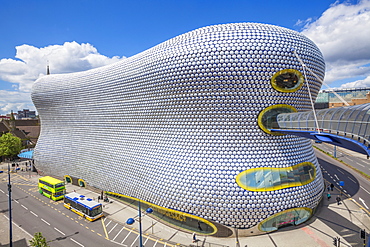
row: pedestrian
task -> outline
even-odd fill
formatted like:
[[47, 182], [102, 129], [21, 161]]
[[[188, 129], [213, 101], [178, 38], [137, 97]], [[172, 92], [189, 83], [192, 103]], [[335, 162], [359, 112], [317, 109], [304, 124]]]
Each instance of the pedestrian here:
[[199, 221], [198, 222], [198, 229], [201, 231], [203, 231]]
[[192, 235], [193, 242], [192, 240], [193, 244], [194, 243], [198, 240], [196, 238], [196, 234], [195, 231]]
[[336, 197], [337, 204], [340, 205], [341, 201], [341, 199], [339, 195]]
[[332, 182], [330, 186], [331, 187], [331, 191], [333, 191], [334, 185]]
[[327, 193], [327, 199], [330, 200], [331, 196], [331, 194], [329, 193]]
[[331, 187], [330, 188], [330, 183], [327, 187], [327, 190], [330, 191]]

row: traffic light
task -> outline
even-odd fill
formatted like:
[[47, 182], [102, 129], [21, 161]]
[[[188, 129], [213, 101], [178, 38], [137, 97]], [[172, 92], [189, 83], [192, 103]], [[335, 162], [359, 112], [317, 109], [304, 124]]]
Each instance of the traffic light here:
[[365, 239], [367, 237], [365, 236], [366, 234], [365, 230], [361, 230], [360, 234], [361, 238], [361, 239]]
[[337, 246], [337, 237], [334, 237], [333, 240], [333, 245], [336, 246]]

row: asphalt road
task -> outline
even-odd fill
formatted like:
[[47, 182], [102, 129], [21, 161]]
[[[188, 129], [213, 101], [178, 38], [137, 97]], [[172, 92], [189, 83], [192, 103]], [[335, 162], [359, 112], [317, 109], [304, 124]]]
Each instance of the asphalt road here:
[[[25, 172], [22, 177], [17, 174], [12, 174], [12, 193], [13, 221], [19, 226], [31, 234], [38, 232], [42, 232], [49, 242], [51, 247], [60, 246], [139, 246], [138, 234], [122, 225], [107, 218], [93, 222], [88, 221], [68, 210], [64, 208], [61, 201], [55, 202], [39, 194], [35, 182], [27, 181]], [[343, 164], [333, 159], [319, 151], [315, 151], [322, 169], [326, 185], [331, 183], [335, 184], [337, 190], [343, 191], [343, 200], [345, 196], [353, 200], [370, 215], [369, 209], [370, 203], [370, 185], [369, 181], [359, 174]], [[6, 215], [8, 214], [7, 179], [7, 174], [3, 172], [0, 176], [0, 211]], [[370, 161], [343, 153], [336, 153], [343, 160], [347, 160], [352, 165], [362, 164], [366, 168], [370, 165]], [[143, 241], [146, 246], [165, 246], [166, 244], [160, 241], [145, 236]], [[340, 181], [344, 182], [344, 186], [340, 186]], [[324, 150], [324, 145], [319, 147]], [[108, 236], [109, 240], [104, 237]]]
[[[64, 246], [128, 246], [132, 247], [139, 246], [139, 236], [136, 229], [129, 228], [121, 223], [115, 222], [107, 218], [102, 219], [92, 222], [90, 222], [65, 208], [62, 201], [55, 202], [39, 194], [36, 182], [27, 179], [28, 173], [19, 172], [19, 174], [15, 173], [11, 173], [12, 192], [12, 220], [20, 227], [32, 235], [36, 232], [42, 232], [43, 236], [46, 237], [51, 247]], [[0, 173], [0, 212], [8, 217], [8, 204], [7, 173]], [[143, 234], [143, 244], [147, 247], [152, 247], [173, 246], [175, 245], [151, 237]]]
[[360, 171], [365, 173], [366, 174], [370, 175], [370, 159], [366, 159], [366, 156], [362, 154], [355, 154], [359, 156], [352, 155], [354, 152], [340, 148], [336, 148], [335, 150], [333, 145], [331, 145], [323, 143], [319, 144], [315, 143], [315, 146], [332, 155], [341, 160], [347, 164], [348, 164]]
[[[337, 189], [343, 192], [343, 196], [349, 197], [353, 200], [370, 215], [370, 183], [366, 178], [340, 162], [335, 160], [319, 151], [316, 150], [315, 152], [319, 162], [322, 168], [323, 175], [326, 182], [326, 186], [333, 183]], [[355, 160], [358, 158], [351, 156], [347, 159]], [[340, 186], [340, 181], [344, 182], [344, 186]], [[352, 163], [349, 164], [352, 165]]]
[[[15, 223], [29, 233], [42, 232], [43, 236], [46, 237], [51, 247], [76, 246], [121, 246], [106, 239], [105, 238], [104, 229], [101, 220], [90, 222], [80, 217], [69, 210], [65, 209], [61, 201], [55, 202], [39, 194], [35, 185], [29, 184], [25, 180], [22, 185], [19, 180], [12, 182], [12, 218]], [[8, 216], [8, 193], [7, 184], [4, 178], [8, 178], [6, 174], [0, 174], [1, 183], [0, 184], [0, 210]], [[13, 180], [15, 180], [15, 174], [12, 174]]]

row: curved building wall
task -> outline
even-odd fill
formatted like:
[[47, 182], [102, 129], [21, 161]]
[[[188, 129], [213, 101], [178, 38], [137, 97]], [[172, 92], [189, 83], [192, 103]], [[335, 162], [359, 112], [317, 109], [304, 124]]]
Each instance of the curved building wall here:
[[[318, 205], [323, 187], [323, 177], [309, 140], [289, 135], [276, 136], [266, 132], [258, 126], [258, 116], [264, 109], [276, 105], [288, 105], [299, 111], [310, 110], [310, 102], [305, 83], [290, 90], [277, 90], [279, 83], [272, 84], [271, 79], [276, 73], [286, 69], [303, 73], [301, 65], [292, 52], [293, 48], [309, 68], [323, 78], [325, 67], [322, 54], [313, 42], [297, 32], [273, 25], [250, 23], [238, 23], [204, 27], [176, 37], [134, 56], [111, 65], [79, 73], [45, 76], [37, 80], [33, 87], [32, 98], [41, 119], [41, 133], [34, 154], [37, 167], [45, 173], [60, 176], [68, 175], [80, 178], [92, 186], [142, 200], [161, 207], [192, 215], [229, 227], [247, 229], [245, 233], [268, 231], [259, 225], [262, 221], [271, 224], [269, 218], [293, 208], [309, 213]], [[294, 174], [299, 181], [299, 173], [287, 172], [301, 167], [314, 168], [305, 174], [305, 182], [294, 181], [289, 176]], [[307, 76], [312, 95], [316, 97], [321, 85], [313, 76]], [[255, 181], [244, 186], [245, 181]], [[284, 177], [271, 177], [277, 174]], [[270, 168], [275, 170], [269, 175]]]

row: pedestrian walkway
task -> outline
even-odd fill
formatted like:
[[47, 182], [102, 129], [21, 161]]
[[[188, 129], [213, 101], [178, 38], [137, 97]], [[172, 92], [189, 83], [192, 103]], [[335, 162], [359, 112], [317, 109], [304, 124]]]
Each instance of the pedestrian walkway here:
[[[341, 242], [341, 246], [364, 246], [359, 232], [362, 228], [370, 233], [370, 219], [366, 212], [360, 209], [356, 202], [350, 199], [345, 199], [338, 205], [336, 198], [340, 191], [335, 188], [331, 193], [330, 201], [324, 196], [315, 214], [309, 221], [298, 226], [290, 226], [275, 232], [258, 236], [234, 238], [219, 238], [207, 236], [197, 235], [198, 242], [193, 243], [192, 238], [192, 233], [187, 233], [180, 230], [172, 228], [148, 216], [142, 217], [143, 243], [150, 243], [148, 241], [156, 241], [157, 246], [197, 246], [218, 247], [227, 246], [250, 247], [274, 247], [278, 246], [289, 247], [303, 246], [307, 247], [312, 246], [333, 246], [333, 238], [339, 237]], [[136, 208], [132, 208], [119, 201], [115, 198], [109, 198], [109, 202], [102, 202], [105, 215], [104, 222], [106, 238], [125, 247], [125, 236], [122, 235], [123, 229], [128, 229], [130, 235], [138, 235], [137, 222], [130, 226], [125, 223], [128, 218], [135, 218], [138, 212]], [[17, 174], [12, 175], [14, 184], [25, 184], [22, 186], [36, 186], [39, 175], [25, 171], [18, 171]], [[99, 193], [88, 189], [69, 184], [67, 186], [67, 192], [75, 191], [88, 197], [98, 200]], [[0, 237], [0, 243], [6, 243], [3, 234]], [[23, 232], [24, 238], [29, 239], [30, 235]], [[5, 170], [4, 166], [0, 166], [0, 170]], [[5, 211], [1, 217], [7, 213]], [[22, 231], [18, 234], [22, 235]]]

